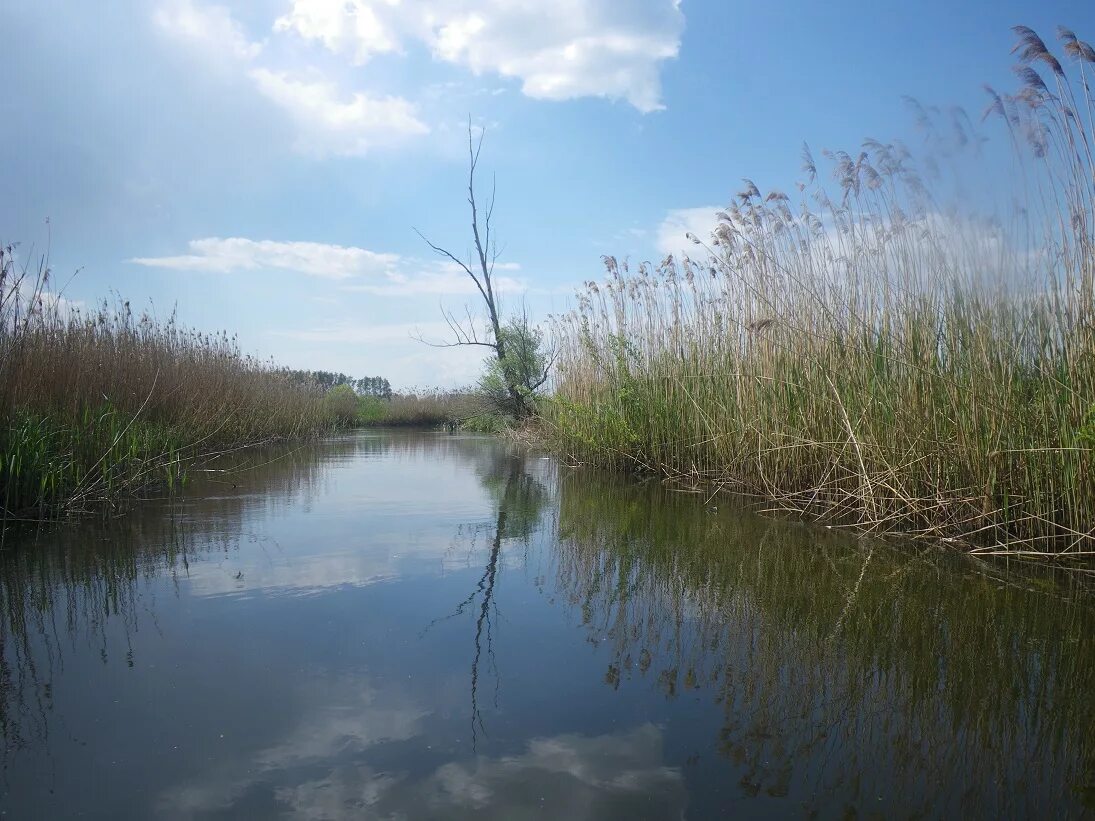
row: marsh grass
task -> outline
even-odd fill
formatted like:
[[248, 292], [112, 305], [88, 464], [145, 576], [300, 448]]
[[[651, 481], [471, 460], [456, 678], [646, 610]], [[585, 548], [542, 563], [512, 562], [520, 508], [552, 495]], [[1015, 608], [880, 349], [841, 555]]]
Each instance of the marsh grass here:
[[[825, 152], [838, 192], [821, 183], [813, 154], [804, 148], [800, 204], [778, 190], [764, 194], [748, 179], [696, 256], [630, 267], [607, 257], [607, 282], [587, 284], [576, 309], [554, 323], [560, 350], [555, 398], [543, 413], [550, 438], [575, 460], [658, 473], [707, 491], [732, 490], [767, 500], [769, 507], [872, 530], [954, 541], [975, 550], [1078, 558], [1095, 556], [1095, 414], [1095, 251], [1095, 134], [1089, 78], [1095, 66], [1095, 51], [1067, 29], [1058, 33], [1071, 66], [1067, 71], [1032, 30], [1017, 26], [1020, 90], [1008, 96], [990, 89], [986, 118], [1011, 149], [1005, 174], [993, 168], [993, 143], [984, 144], [979, 125], [958, 109], [943, 112], [911, 104], [926, 138], [919, 160], [904, 144], [866, 140], [858, 153]], [[960, 168], [982, 167], [982, 180], [1006, 179], [1018, 206], [1007, 212], [949, 198]]]
[[12, 247], [0, 249], [0, 479], [0, 505], [3, 519], [51, 515], [112, 505], [156, 487], [171, 486], [184, 479], [193, 458], [274, 439], [316, 434], [338, 423], [337, 408], [317, 387], [303, 384], [269, 364], [241, 354], [235, 339], [224, 334], [204, 334], [180, 327], [173, 315], [161, 321], [150, 315], [135, 316], [124, 300], [86, 310], [50, 292], [50, 276], [44, 262], [36, 269], [17, 266]]
[[487, 401], [473, 391], [461, 390], [419, 390], [395, 394], [389, 399], [374, 397], [360, 397], [358, 422], [364, 426], [436, 428], [452, 424], [471, 430], [488, 432], [497, 429], [501, 422]]

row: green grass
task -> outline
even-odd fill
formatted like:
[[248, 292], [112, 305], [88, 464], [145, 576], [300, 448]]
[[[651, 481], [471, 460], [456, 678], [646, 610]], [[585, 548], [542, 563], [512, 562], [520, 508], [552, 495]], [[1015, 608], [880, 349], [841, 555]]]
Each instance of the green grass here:
[[[985, 179], [1013, 179], [1021, 209], [981, 216], [945, 205], [950, 178], [934, 176], [933, 163], [941, 153], [951, 166], [979, 161], [971, 154], [981, 135], [967, 118], [920, 109], [932, 153], [920, 161], [903, 145], [865, 141], [861, 152], [827, 152], [839, 192], [827, 192], [808, 148], [801, 204], [776, 191], [763, 195], [751, 181], [720, 216], [717, 229], [695, 256], [633, 270], [608, 258], [608, 281], [588, 286], [575, 310], [555, 323], [560, 352], [554, 400], [543, 407], [548, 436], [574, 460], [654, 473], [768, 500], [768, 506], [872, 530], [947, 540], [978, 550], [1080, 558], [1095, 556], [1095, 423], [1095, 140], [1090, 99], [1074, 88], [1035, 34], [1018, 29], [1024, 58], [1051, 67], [1051, 90], [1037, 75], [1023, 74], [1024, 87], [1012, 97], [992, 92], [989, 115], [1004, 116], [1001, 132], [1016, 148], [1010, 175], [981, 171]], [[1094, 53], [1063, 34], [1066, 51], [1079, 61], [1072, 75], [1086, 82]]]
[[183, 437], [171, 428], [137, 419], [128, 419], [106, 404], [94, 409], [88, 407], [76, 423], [28, 411], [18, 411], [0, 431], [0, 485], [3, 489], [3, 509], [10, 511], [54, 511], [77, 507], [84, 508], [134, 494], [155, 486], [173, 487], [186, 479], [184, 455], [187, 451]]
[[438, 428], [453, 424], [463, 429], [481, 432], [496, 432], [506, 425], [500, 415], [490, 410], [488, 404], [475, 393], [468, 391], [445, 391], [436, 390], [397, 394], [388, 399], [373, 397], [359, 397], [357, 423], [364, 426]]

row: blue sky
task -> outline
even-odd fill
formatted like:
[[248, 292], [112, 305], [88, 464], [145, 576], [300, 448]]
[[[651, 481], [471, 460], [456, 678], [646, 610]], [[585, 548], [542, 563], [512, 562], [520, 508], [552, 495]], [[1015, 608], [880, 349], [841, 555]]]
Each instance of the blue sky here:
[[288, 365], [387, 376], [396, 386], [464, 384], [473, 379], [484, 349], [436, 350], [413, 340], [413, 334], [442, 339], [441, 308], [476, 307], [469, 284], [430, 253], [413, 229], [459, 252], [467, 248], [465, 121], [487, 128], [481, 179], [497, 178], [497, 225], [509, 308], [525, 305], [535, 319], [567, 309], [576, 286], [601, 273], [600, 254], [651, 260], [682, 246], [685, 226], [699, 231], [749, 176], [762, 188], [790, 188], [798, 175], [800, 146], [857, 149], [863, 137], [916, 139], [901, 95], [981, 112], [986, 82], [1012, 89], [1011, 25], [1029, 24], [1050, 41], [1059, 22], [1095, 40], [1095, 5], [1078, 2], [732, 2], [728, 0], [346, 0], [123, 0], [95, 4], [48, 0], [10, 0], [0, 11], [2, 77], [0, 242], [19, 242], [23, 258], [46, 251], [67, 299], [91, 304], [112, 292], [197, 328], [237, 332], [243, 349]]

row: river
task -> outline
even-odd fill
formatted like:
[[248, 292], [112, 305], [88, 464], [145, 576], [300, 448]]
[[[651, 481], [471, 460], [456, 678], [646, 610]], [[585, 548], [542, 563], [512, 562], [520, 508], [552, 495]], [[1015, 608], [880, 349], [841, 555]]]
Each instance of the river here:
[[6, 818], [581, 819], [971, 817], [1079, 817], [1095, 814], [1095, 597], [1090, 576], [1019, 564], [992, 564], [930, 546], [892, 545], [752, 513], [728, 501], [567, 466], [486, 436], [367, 431], [300, 447], [266, 448], [214, 464], [173, 499], [149, 500], [125, 515], [8, 534], [0, 559], [0, 815]]

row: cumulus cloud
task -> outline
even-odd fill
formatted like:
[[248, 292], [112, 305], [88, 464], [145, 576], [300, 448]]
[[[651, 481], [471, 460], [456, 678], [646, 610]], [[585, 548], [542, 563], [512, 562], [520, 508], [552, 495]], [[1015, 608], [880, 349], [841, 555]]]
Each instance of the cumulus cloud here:
[[293, 0], [286, 13], [274, 20], [266, 43], [255, 42], [225, 6], [193, 0], [162, 0], [153, 17], [166, 34], [201, 48], [206, 60], [226, 60], [250, 80], [256, 91], [286, 113], [298, 130], [296, 149], [313, 155], [357, 156], [377, 146], [390, 146], [430, 131], [414, 104], [403, 97], [348, 88], [328, 71], [274, 64], [276, 39], [295, 36], [360, 66], [377, 55], [402, 53], [406, 43], [421, 44], [439, 61], [464, 68], [476, 75], [490, 74], [520, 81], [523, 93], [532, 98], [554, 100], [594, 97], [625, 100], [644, 113], [662, 108], [660, 73], [662, 63], [678, 55], [684, 22], [679, 0], [529, 0], [519, 3], [503, 0]]
[[[398, 51], [400, 46], [398, 35], [386, 21], [383, 13], [378, 14], [371, 3], [350, 0], [312, 0], [312, 2], [294, 2], [289, 13], [277, 19], [273, 27], [276, 32], [295, 32], [306, 39], [320, 41], [330, 52], [348, 54], [356, 65], [364, 64], [372, 55]], [[385, 0], [378, 5], [390, 7], [399, 3]]]
[[246, 61], [256, 58], [262, 50], [262, 45], [251, 41], [227, 8], [217, 5], [206, 5], [188, 0], [171, 0], [155, 11], [154, 20], [162, 29], [179, 38], [207, 48], [210, 53]]
[[[187, 0], [168, 0], [153, 14], [156, 24], [171, 37], [200, 47], [210, 59], [229, 59], [232, 64], [243, 70], [257, 92], [285, 112], [297, 128], [296, 148], [302, 152], [317, 155], [362, 155], [375, 146], [389, 145], [409, 137], [427, 133], [430, 129], [418, 118], [416, 106], [399, 96], [369, 94], [341, 88], [337, 82], [315, 69], [302, 73], [260, 64], [264, 46], [251, 41], [226, 7]], [[294, 27], [324, 42], [333, 49], [338, 47], [338, 40], [327, 36], [323, 16], [319, 15]], [[379, 47], [359, 25], [352, 33], [356, 41], [370, 43], [370, 48]]]
[[722, 206], [703, 206], [690, 208], [675, 209], [668, 212], [656, 230], [656, 248], [665, 255], [694, 252], [695, 246], [686, 236], [690, 234], [710, 245], [710, 235], [719, 222], [715, 214], [721, 210]]
[[438, 60], [465, 67], [476, 74], [490, 73], [521, 80], [523, 93], [533, 98], [560, 100], [591, 96], [625, 100], [644, 113], [662, 108], [659, 70], [663, 62], [678, 55], [684, 23], [679, 0], [633, 0], [624, 4], [610, 0], [528, 0], [519, 4], [504, 0], [422, 0], [412, 3], [384, 0], [294, 0], [290, 12], [277, 20], [274, 31], [293, 32], [359, 64], [376, 55], [400, 50], [403, 42], [410, 40], [424, 43]]
[[328, 776], [275, 791], [293, 818], [337, 819], [363, 807], [378, 817], [469, 819], [507, 819], [534, 816], [550, 818], [593, 819], [612, 817], [681, 818], [688, 797], [680, 770], [663, 764], [662, 731], [649, 723], [627, 732], [597, 736], [567, 734], [531, 740], [522, 753], [495, 758], [485, 757], [445, 764], [423, 779], [388, 772], [379, 773], [367, 766], [338, 766]]
[[239, 238], [213, 238], [192, 240], [188, 245], [189, 253], [177, 256], [132, 258], [130, 262], [151, 267], [222, 273], [266, 269], [278, 269], [298, 272], [311, 276], [339, 280], [361, 275], [385, 275], [401, 260], [397, 254], [379, 253], [360, 248], [311, 242], [285, 242]]
[[402, 818], [497, 819], [528, 817], [595, 819], [610, 817], [681, 818], [688, 800], [682, 772], [664, 762], [662, 730], [650, 724], [617, 733], [594, 736], [567, 734], [531, 739], [524, 750], [500, 757], [478, 757], [445, 763], [430, 773], [413, 774], [388, 767], [382, 772], [358, 759], [380, 740], [416, 737], [428, 715], [401, 696], [391, 705], [396, 719], [387, 719], [377, 708], [385, 705], [371, 693], [360, 703], [331, 712], [333, 722], [317, 716], [314, 725], [293, 733], [284, 743], [258, 753], [237, 779], [222, 773], [210, 774], [209, 780], [175, 788], [162, 797], [161, 810], [172, 818], [232, 809], [249, 790], [270, 790], [282, 814], [289, 818], [334, 819], [353, 817]]
[[306, 704], [307, 718], [272, 746], [256, 751], [253, 759], [236, 762], [212, 769], [202, 777], [173, 786], [160, 796], [157, 817], [186, 819], [230, 811], [248, 790], [267, 786], [266, 778], [295, 775], [349, 754], [360, 753], [379, 743], [406, 740], [417, 736], [429, 711], [417, 704], [399, 687], [378, 688], [365, 676], [319, 678], [310, 684], [317, 689]]
[[360, 155], [377, 145], [389, 144], [407, 137], [425, 134], [430, 130], [417, 116], [415, 106], [403, 98], [391, 96], [373, 97], [360, 92], [344, 95], [336, 84], [320, 77], [304, 79], [262, 68], [255, 68], [248, 73], [259, 92], [279, 106], [292, 118], [298, 129], [297, 148], [304, 152], [319, 154]]

